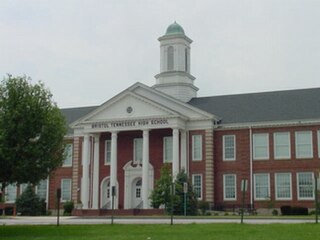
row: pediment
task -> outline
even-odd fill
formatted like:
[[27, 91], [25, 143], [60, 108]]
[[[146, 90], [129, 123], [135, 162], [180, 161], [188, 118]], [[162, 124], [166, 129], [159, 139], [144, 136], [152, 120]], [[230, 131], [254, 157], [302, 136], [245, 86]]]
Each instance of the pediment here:
[[204, 119], [215, 119], [215, 116], [177, 100], [171, 97], [151, 88], [140, 83], [136, 83], [116, 96], [107, 101], [90, 113], [75, 122], [71, 125], [73, 127], [94, 122], [126, 120], [163, 118], [178, 118], [184, 121]]

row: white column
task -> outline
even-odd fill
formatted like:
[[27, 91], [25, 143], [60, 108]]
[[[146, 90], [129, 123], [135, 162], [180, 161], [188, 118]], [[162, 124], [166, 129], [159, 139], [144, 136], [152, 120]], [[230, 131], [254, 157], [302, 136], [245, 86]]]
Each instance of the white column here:
[[100, 137], [97, 133], [94, 138], [94, 153], [93, 172], [93, 189], [92, 194], [93, 192], [93, 197], [92, 208], [94, 209], [98, 209], [99, 190], [99, 149]]
[[173, 154], [172, 171], [173, 181], [175, 181], [176, 177], [179, 172], [179, 130], [177, 129], [173, 129]]
[[89, 199], [89, 172], [90, 152], [90, 138], [88, 134], [87, 133], [84, 137], [84, 139], [82, 149], [82, 174], [81, 193], [81, 200], [84, 209], [88, 209]]
[[144, 130], [143, 133], [143, 146], [142, 165], [142, 193], [143, 209], [148, 209], [149, 207], [149, 186], [148, 188], [149, 181], [148, 177], [149, 157], [149, 130]]
[[[116, 189], [116, 193], [118, 192], [117, 185], [117, 132], [112, 132], [111, 137], [111, 157], [110, 176], [110, 193], [112, 194], [112, 188], [114, 185]], [[114, 199], [114, 208], [117, 209], [118, 207], [117, 201], [118, 197], [119, 196], [115, 196]], [[111, 197], [111, 205], [109, 206], [112, 206], [112, 195]]]
[[181, 132], [181, 140], [180, 144], [181, 154], [181, 170], [184, 169], [186, 174], [187, 172], [188, 174], [187, 165], [187, 143], [186, 132], [187, 131], [183, 130]]

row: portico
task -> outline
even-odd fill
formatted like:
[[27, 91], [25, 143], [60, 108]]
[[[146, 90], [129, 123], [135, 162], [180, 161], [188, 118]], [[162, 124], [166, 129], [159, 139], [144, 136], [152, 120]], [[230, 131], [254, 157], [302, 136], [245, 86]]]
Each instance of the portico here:
[[[119, 171], [124, 171], [124, 179], [119, 181], [124, 183], [124, 208], [131, 208], [138, 207], [144, 209], [150, 208], [149, 196], [153, 188], [154, 178], [153, 166], [150, 160], [150, 134], [157, 129], [157, 133], [163, 129], [172, 137], [172, 171], [174, 178], [181, 168], [187, 169], [186, 162], [187, 152], [182, 153], [181, 150], [187, 151], [187, 140], [185, 136], [186, 130], [177, 128], [177, 124], [182, 120], [178, 118], [156, 118], [154, 119], [148, 119], [129, 121], [114, 121], [110, 122], [106, 121], [91, 123], [91, 129], [87, 131], [83, 138], [83, 147], [82, 151], [83, 161], [83, 176], [81, 186], [81, 201], [85, 209], [99, 209], [99, 191], [100, 187], [99, 180], [100, 176], [99, 165], [100, 154], [105, 151], [100, 149], [101, 144], [100, 137], [103, 134], [110, 136], [111, 146], [110, 172], [109, 196], [109, 203], [107, 208], [111, 208], [113, 204], [115, 209], [119, 208], [119, 192], [117, 188], [115, 197], [113, 203], [111, 195], [113, 186], [118, 186], [119, 178]], [[118, 147], [119, 135], [121, 139], [121, 133], [134, 132], [142, 136], [142, 144], [141, 159], [127, 159], [127, 163], [123, 166], [119, 165], [118, 153], [124, 150]], [[132, 182], [139, 178], [141, 179], [141, 193], [137, 193], [141, 201], [135, 207], [130, 199], [133, 194], [132, 186]], [[91, 171], [93, 177], [89, 177]], [[136, 130], [139, 125], [140, 129]]]

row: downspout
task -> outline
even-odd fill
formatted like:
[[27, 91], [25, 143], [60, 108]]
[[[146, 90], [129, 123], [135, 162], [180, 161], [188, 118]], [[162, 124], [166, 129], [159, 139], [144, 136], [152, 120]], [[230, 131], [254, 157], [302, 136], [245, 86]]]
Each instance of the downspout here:
[[250, 203], [253, 208], [253, 157], [252, 140], [252, 129], [253, 128], [249, 127], [249, 133], [250, 137], [249, 135], [250, 143]]

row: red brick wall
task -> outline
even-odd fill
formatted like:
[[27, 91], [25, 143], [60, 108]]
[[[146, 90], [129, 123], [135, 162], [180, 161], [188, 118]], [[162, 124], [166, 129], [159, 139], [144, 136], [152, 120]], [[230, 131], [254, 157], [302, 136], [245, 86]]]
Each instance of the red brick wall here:
[[[279, 207], [283, 205], [296, 205], [300, 206], [313, 207], [313, 201], [303, 200], [297, 200], [297, 193], [296, 172], [317, 172], [320, 168], [320, 161], [318, 156], [317, 133], [319, 126], [296, 126], [292, 127], [266, 128], [253, 129], [252, 133], [269, 133], [269, 160], [253, 160], [253, 173], [270, 173], [270, 186], [271, 200], [275, 203], [274, 207]], [[214, 139], [215, 149], [214, 160], [215, 158], [215, 203], [241, 204], [240, 182], [243, 177], [249, 179], [250, 165], [250, 140], [249, 129], [242, 129], [240, 130], [223, 130], [215, 131]], [[313, 141], [313, 159], [296, 159], [295, 152], [295, 131], [312, 131]], [[290, 132], [291, 154], [291, 160], [274, 160], [273, 132]], [[275, 191], [274, 174], [284, 172], [291, 173], [292, 181], [292, 200], [289, 201], [275, 200]], [[237, 201], [223, 201], [223, 174], [227, 174], [229, 173], [237, 175]], [[236, 135], [236, 161], [222, 161], [222, 149], [223, 145], [222, 140], [222, 135]], [[262, 201], [254, 200], [255, 208], [266, 208], [270, 203], [270, 201]], [[250, 194], [249, 191], [246, 195], [247, 203], [250, 203]]]

